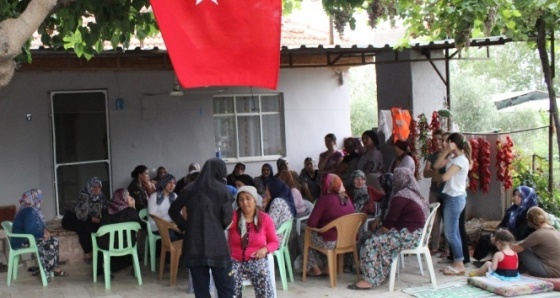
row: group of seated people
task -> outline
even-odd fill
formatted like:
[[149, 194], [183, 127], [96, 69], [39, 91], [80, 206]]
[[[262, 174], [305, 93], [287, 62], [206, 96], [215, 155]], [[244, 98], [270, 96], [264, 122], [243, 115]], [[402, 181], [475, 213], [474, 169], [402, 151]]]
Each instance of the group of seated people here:
[[[253, 178], [245, 173], [245, 165], [239, 162], [228, 176], [225, 170], [225, 163], [220, 159], [209, 159], [202, 168], [194, 163], [189, 166], [188, 175], [178, 180], [161, 166], [155, 178], [150, 178], [148, 167], [138, 165], [131, 173], [132, 180], [127, 189], [117, 189], [109, 201], [101, 191], [103, 182], [94, 176], [78, 194], [74, 207], [65, 213], [62, 222], [62, 228], [76, 232], [87, 263], [92, 263], [92, 236], [102, 225], [131, 221], [143, 223], [138, 216], [139, 210], [147, 208], [149, 213], [174, 222], [186, 234], [172, 233], [172, 241], [201, 233], [188, 230], [184, 216], [191, 220], [210, 221], [195, 210], [206, 205], [192, 205], [194, 189], [198, 189], [197, 199], [204, 200], [208, 197], [225, 195], [232, 212], [222, 209], [216, 214], [222, 214], [215, 228], [227, 231], [230, 255], [225, 260], [230, 260], [235, 272], [233, 291], [239, 294], [242, 276], [248, 276], [254, 284], [257, 297], [268, 297], [271, 290], [270, 277], [266, 273], [266, 255], [277, 249], [284, 235], [277, 235], [276, 230], [284, 223], [306, 213], [304, 199], [315, 203], [307, 223], [309, 227], [320, 228], [339, 217], [357, 212], [379, 217], [367, 231], [358, 235], [360, 267], [363, 279], [348, 286], [349, 290], [369, 289], [380, 285], [388, 276], [393, 259], [400, 251], [416, 246], [429, 213], [428, 199], [419, 190], [417, 161], [406, 141], [393, 142], [396, 156], [385, 174], [376, 133], [367, 130], [361, 137], [365, 151], [357, 152], [361, 145], [356, 138], [347, 138], [344, 143], [346, 155], [336, 149], [336, 138], [332, 133], [325, 136], [326, 151], [320, 154], [318, 169], [312, 158], [306, 158], [300, 174], [290, 170], [288, 160], [281, 157], [277, 162], [277, 174], [268, 162], [262, 166], [261, 175]], [[514, 274], [499, 266], [514, 253], [519, 254], [519, 264], [532, 275], [544, 277], [560, 277], [560, 258], [555, 250], [560, 244], [560, 234], [546, 223], [546, 213], [537, 206], [537, 196], [531, 187], [521, 186], [514, 191], [514, 204], [507, 210], [499, 228], [509, 230], [510, 234], [497, 231], [495, 237], [483, 236], [476, 247], [473, 257], [481, 261], [493, 260], [489, 263], [480, 263], [481, 269], [470, 274], [483, 276], [486, 272], [509, 275]], [[47, 275], [64, 276], [68, 274], [58, 267], [58, 241], [49, 235], [40, 208], [42, 197], [40, 190], [31, 190], [23, 194], [14, 222], [14, 233], [31, 233], [41, 242], [40, 261]], [[328, 272], [326, 258], [311, 249], [306, 270], [309, 276], [325, 276]], [[336, 244], [336, 230], [330, 230], [324, 233], [312, 233], [311, 241], [318, 247], [333, 248]], [[433, 179], [443, 183], [460, 174], [462, 164], [450, 158], [447, 174], [433, 172]], [[465, 148], [459, 148], [456, 134], [450, 134], [450, 154], [455, 157], [471, 153]], [[192, 276], [206, 276], [209, 270], [194, 270], [201, 261], [190, 262], [184, 262], [191, 270]], [[130, 259], [122, 258], [111, 262], [111, 270], [115, 271], [130, 265]], [[184, 252], [201, 250], [194, 241], [184, 241]], [[195, 290], [203, 288], [208, 284], [204, 278], [194, 278]], [[457, 268], [448, 266], [442, 272], [447, 275], [461, 275]], [[298, 239], [294, 236], [289, 241], [301, 251], [303, 239]], [[150, 219], [151, 231], [159, 233], [154, 222]], [[205, 263], [224, 262], [223, 256]], [[99, 245], [106, 249], [109, 244], [100, 239]], [[185, 206], [188, 213], [177, 216]], [[441, 163], [437, 158], [430, 161], [434, 165]], [[19, 248], [26, 243], [11, 243]], [[228, 291], [216, 284], [218, 291]], [[207, 194], [201, 195], [200, 189], [206, 189]], [[455, 219], [459, 222], [459, 209]], [[193, 256], [185, 253], [185, 259]], [[452, 249], [461, 249], [455, 244]], [[196, 252], [204, 255], [204, 250]], [[461, 257], [453, 256], [461, 262]], [[219, 249], [218, 254], [226, 253]]]

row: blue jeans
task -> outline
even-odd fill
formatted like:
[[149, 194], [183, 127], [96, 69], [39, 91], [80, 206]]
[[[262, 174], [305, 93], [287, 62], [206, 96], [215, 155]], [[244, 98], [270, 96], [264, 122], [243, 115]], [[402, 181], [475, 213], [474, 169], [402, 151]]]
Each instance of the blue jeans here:
[[454, 261], [462, 261], [464, 258], [461, 238], [459, 228], [459, 220], [461, 213], [465, 207], [466, 201], [466, 194], [461, 195], [453, 197], [446, 194], [442, 194], [444, 202], [443, 216], [444, 228], [444, 233], [447, 240], [452, 251]]
[[191, 275], [196, 298], [210, 298], [210, 268], [218, 294], [218, 298], [230, 298], [235, 296], [234, 288], [234, 280], [231, 266], [228, 268], [220, 268], [208, 266], [198, 266], [196, 267], [189, 267]]

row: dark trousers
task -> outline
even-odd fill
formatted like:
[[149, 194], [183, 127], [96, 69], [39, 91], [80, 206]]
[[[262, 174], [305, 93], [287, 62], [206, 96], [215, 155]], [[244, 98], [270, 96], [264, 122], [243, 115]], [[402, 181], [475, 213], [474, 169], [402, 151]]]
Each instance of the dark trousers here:
[[91, 233], [96, 233], [100, 225], [89, 221], [85, 221], [79, 220], [74, 212], [69, 211], [65, 213], [61, 223], [64, 229], [76, 232], [78, 236], [80, 244], [85, 254], [92, 252], [92, 246]]
[[476, 246], [473, 253], [473, 258], [480, 260], [484, 258], [490, 253], [494, 254], [497, 250], [495, 246], [491, 243], [491, 237], [490, 233], [485, 235], [480, 236]]
[[218, 298], [229, 298], [234, 297], [235, 292], [234, 289], [234, 280], [231, 265], [227, 268], [220, 268], [208, 266], [203, 266], [189, 267], [196, 298], [210, 298], [210, 269], [218, 294]]
[[[462, 244], [463, 258], [464, 256], [463, 263], [466, 263], [465, 264], [470, 262], [470, 260], [469, 243], [470, 239], [466, 231], [465, 222], [465, 220], [466, 206], [462, 211], [459, 218], [459, 230]], [[448, 259], [453, 260], [453, 252], [450, 246], [450, 253], [448, 257]], [[442, 219], [444, 215], [442, 211]]]

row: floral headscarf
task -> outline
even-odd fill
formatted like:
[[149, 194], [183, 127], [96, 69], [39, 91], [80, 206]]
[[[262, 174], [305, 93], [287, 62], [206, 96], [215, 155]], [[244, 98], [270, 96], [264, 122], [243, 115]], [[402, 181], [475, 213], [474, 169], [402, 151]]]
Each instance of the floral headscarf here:
[[525, 217], [528, 210], [532, 207], [537, 206], [537, 196], [533, 188], [526, 186], [520, 186], [514, 190], [519, 192], [522, 198], [520, 206], [514, 205], [511, 211], [508, 224], [508, 229], [513, 230], [515, 229], [517, 220], [521, 217]]
[[[163, 191], [170, 181], [176, 180], [174, 176], [170, 174], [166, 174], [159, 180], [156, 186], [157, 196], [157, 202], [156, 200], [157, 205], [161, 205], [164, 199], [164, 195]], [[170, 203], [173, 203], [177, 197], [177, 193], [171, 192], [168, 196]]]
[[370, 199], [368, 192], [368, 189], [366, 184], [364, 183], [363, 187], [359, 188], [355, 187], [354, 182], [353, 182], [356, 178], [361, 177], [365, 179], [366, 177], [364, 172], [360, 170], [357, 170], [352, 173], [351, 178], [352, 180], [351, 189], [353, 196], [353, 201], [356, 212], [361, 212], [363, 208], [363, 207]]
[[24, 208], [29, 207], [31, 207], [35, 209], [39, 215], [43, 222], [45, 222], [45, 219], [40, 206], [41, 203], [43, 198], [42, 195], [42, 191], [38, 189], [33, 189], [29, 190], [24, 193], [19, 201], [20, 205], [20, 207], [17, 213], [21, 212]]
[[121, 211], [129, 207], [128, 201], [129, 193], [127, 189], [122, 188], [118, 189], [113, 193], [113, 199], [109, 202], [108, 207], [108, 213], [112, 215], [116, 214]]
[[92, 202], [96, 202], [101, 199], [101, 200], [105, 200], [104, 195], [101, 191], [98, 195], [93, 195], [92, 190], [93, 186], [98, 185], [102, 188], [102, 181], [97, 177], [91, 177], [86, 186], [82, 189], [81, 193], [87, 195], [90, 199]]
[[340, 199], [341, 205], [346, 205], [348, 198], [346, 194], [346, 191], [343, 185], [342, 181], [338, 175], [329, 173], [323, 177], [321, 192], [322, 191], [323, 195], [328, 194], [335, 194], [339, 195]]
[[413, 173], [410, 169], [402, 167], [396, 168], [393, 173], [394, 179], [392, 191], [391, 198], [396, 197], [401, 197], [410, 199], [420, 206], [424, 213], [426, 219], [428, 218], [429, 212], [429, 207], [427, 202], [424, 198], [420, 190]]

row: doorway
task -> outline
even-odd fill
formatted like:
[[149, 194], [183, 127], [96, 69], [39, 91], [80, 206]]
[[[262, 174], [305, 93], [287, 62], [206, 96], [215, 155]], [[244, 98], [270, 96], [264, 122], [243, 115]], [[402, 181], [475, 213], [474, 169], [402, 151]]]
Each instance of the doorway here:
[[107, 95], [106, 90], [91, 90], [89, 91], [54, 91], [50, 93], [52, 117], [53, 158], [55, 185], [56, 209], [57, 215], [62, 215], [74, 206], [78, 192], [84, 189], [91, 177], [98, 177], [103, 183], [102, 191], [108, 199], [112, 191], [110, 183], [111, 179], [110, 146], [108, 124]]

